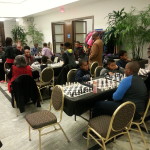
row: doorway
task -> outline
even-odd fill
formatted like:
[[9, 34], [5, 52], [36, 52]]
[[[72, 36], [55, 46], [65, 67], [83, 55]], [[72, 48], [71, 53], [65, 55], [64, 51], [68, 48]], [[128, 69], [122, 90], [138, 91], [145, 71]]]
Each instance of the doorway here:
[[74, 44], [77, 40], [78, 41], [82, 44], [80, 45], [84, 45], [86, 36], [88, 33], [94, 30], [94, 16], [91, 16], [87, 17], [79, 18], [68, 20], [63, 21], [59, 22], [56, 22], [52, 23], [52, 32], [53, 48], [53, 52], [56, 53], [60, 53], [60, 45], [61, 43], [70, 42], [72, 45], [72, 49], [74, 49]]

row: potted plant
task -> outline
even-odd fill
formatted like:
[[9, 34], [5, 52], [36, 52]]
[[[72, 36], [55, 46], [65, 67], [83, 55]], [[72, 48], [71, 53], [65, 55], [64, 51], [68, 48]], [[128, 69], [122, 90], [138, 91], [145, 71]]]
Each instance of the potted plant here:
[[126, 48], [131, 50], [132, 54], [133, 60], [141, 60], [143, 56], [143, 48], [146, 43], [150, 42], [150, 6], [145, 9], [145, 10], [137, 12], [133, 7], [130, 13], [127, 13], [126, 17], [116, 24], [116, 28], [115, 35], [118, 35], [119, 33], [119, 40], [126, 45]]
[[16, 41], [16, 44], [19, 40], [22, 44], [23, 45], [25, 45], [27, 41], [26, 36], [26, 35], [25, 31], [23, 27], [18, 25], [19, 26], [16, 26], [12, 29], [11, 34], [12, 32], [12, 37], [15, 43]]
[[118, 47], [122, 44], [122, 41], [120, 39], [120, 34], [115, 31], [119, 30], [117, 29], [117, 25], [120, 24], [121, 21], [125, 18], [127, 14], [124, 9], [123, 7], [120, 11], [113, 11], [113, 12], [108, 14], [107, 19], [108, 17], [108, 23], [107, 21], [108, 27], [106, 29], [104, 36], [104, 43], [107, 45], [111, 45], [111, 48], [114, 47], [114, 52], [117, 52], [118, 51]]
[[27, 36], [28, 34], [31, 38], [31, 42], [29, 42], [33, 44], [38, 43], [40, 45], [42, 45], [43, 39], [43, 33], [40, 32], [35, 26], [36, 25], [31, 25], [28, 27]]

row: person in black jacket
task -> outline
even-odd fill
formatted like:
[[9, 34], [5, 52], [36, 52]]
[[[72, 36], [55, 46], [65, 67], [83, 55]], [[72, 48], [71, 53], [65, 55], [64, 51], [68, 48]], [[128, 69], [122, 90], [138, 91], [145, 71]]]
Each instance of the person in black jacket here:
[[78, 62], [78, 59], [83, 59], [85, 57], [85, 53], [83, 49], [83, 46], [79, 44], [81, 43], [78, 41], [76, 41], [75, 44], [74, 52], [75, 58]]
[[75, 78], [75, 81], [78, 82], [85, 82], [90, 80], [90, 76], [89, 67], [87, 60], [83, 59], [80, 59], [79, 61], [79, 65], [80, 67], [77, 71]]
[[15, 57], [16, 56], [14, 48], [12, 46], [12, 39], [9, 37], [7, 37], [5, 42], [6, 44], [5, 53], [6, 63], [9, 65], [10, 69], [12, 65], [13, 65]]
[[73, 51], [71, 48], [71, 44], [69, 42], [65, 42], [67, 43], [64, 43], [64, 49], [65, 51], [62, 56], [64, 64], [63, 66], [70, 65], [72, 66], [72, 68], [76, 67], [75, 58]]

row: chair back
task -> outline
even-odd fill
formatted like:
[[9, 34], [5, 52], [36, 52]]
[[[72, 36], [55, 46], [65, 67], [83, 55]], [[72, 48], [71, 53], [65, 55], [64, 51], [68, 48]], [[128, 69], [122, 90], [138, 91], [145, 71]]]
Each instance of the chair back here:
[[64, 103], [64, 93], [62, 87], [60, 85], [56, 85], [53, 89], [51, 96], [51, 102], [50, 109], [52, 105], [56, 112], [57, 111], [61, 111], [60, 114], [60, 120], [61, 122], [63, 109]]
[[90, 67], [90, 72], [92, 76], [94, 76], [94, 72], [97, 66], [99, 65], [97, 61], [95, 62], [93, 62]]
[[135, 113], [135, 108], [136, 108], [134, 103], [129, 101], [126, 102], [122, 104], [117, 108], [113, 114], [110, 124], [107, 135], [107, 139], [110, 135], [114, 135], [116, 133], [121, 132], [121, 131], [130, 127]]
[[46, 67], [46, 68], [42, 70], [41, 74], [40, 79], [42, 82], [51, 82], [53, 80], [54, 76], [54, 72], [52, 68], [50, 67]]
[[39, 91], [34, 80], [30, 75], [24, 75], [26, 74], [22, 75], [21, 75], [13, 81], [11, 86], [12, 88], [11, 92], [12, 98], [12, 103], [14, 102], [14, 98], [15, 98], [17, 106], [20, 110], [21, 113], [22, 111], [23, 113], [25, 104], [31, 100], [32, 100], [34, 104], [35, 103], [40, 104], [40, 98]]
[[94, 77], [99, 77], [100, 75], [100, 73], [103, 67], [101, 66], [97, 66], [95, 69], [94, 73]]
[[67, 77], [67, 82], [75, 82], [75, 77], [77, 70], [78, 69], [72, 69], [68, 72]]
[[143, 123], [148, 113], [150, 106], [150, 96], [149, 99], [147, 103], [146, 108], [141, 118], [141, 120]]

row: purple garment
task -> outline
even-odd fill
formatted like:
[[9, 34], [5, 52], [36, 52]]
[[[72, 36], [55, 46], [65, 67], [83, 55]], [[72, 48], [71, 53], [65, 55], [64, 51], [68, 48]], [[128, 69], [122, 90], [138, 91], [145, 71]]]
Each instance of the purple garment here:
[[50, 58], [51, 58], [51, 57], [53, 54], [49, 48], [45, 47], [42, 49], [42, 55], [46, 56]]

